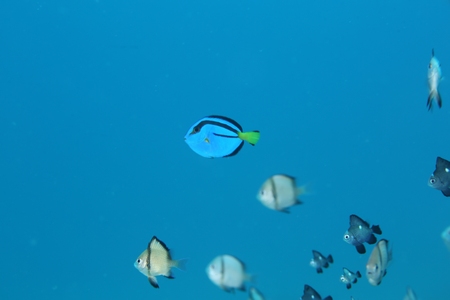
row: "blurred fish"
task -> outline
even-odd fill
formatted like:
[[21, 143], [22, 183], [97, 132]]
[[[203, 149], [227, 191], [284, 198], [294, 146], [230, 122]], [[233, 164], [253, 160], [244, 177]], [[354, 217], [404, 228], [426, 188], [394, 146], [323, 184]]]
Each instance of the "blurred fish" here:
[[264, 182], [257, 195], [257, 198], [262, 204], [271, 209], [286, 213], [290, 213], [289, 212], [288, 208], [295, 205], [303, 203], [296, 197], [306, 193], [306, 186], [298, 187], [296, 185], [295, 178], [288, 175], [277, 174], [271, 177]]
[[156, 288], [160, 288], [155, 277], [161, 275], [170, 279], [174, 278], [171, 271], [171, 268], [174, 267], [185, 270], [185, 265], [188, 259], [176, 260], [172, 260], [168, 247], [160, 240], [155, 236], [153, 236], [147, 248], [137, 259], [133, 265], [143, 274], [148, 277], [148, 279], [151, 285]]
[[429, 186], [433, 188], [441, 191], [446, 197], [450, 197], [450, 162], [440, 157], [437, 157], [436, 162], [436, 168], [435, 170], [429, 179], [428, 184]]
[[310, 286], [306, 284], [304, 286], [304, 293], [302, 297], [301, 296], [301, 300], [331, 300], [334, 299], [330, 296], [328, 296], [322, 299], [322, 297]]
[[415, 293], [411, 288], [411, 287], [408, 286], [406, 290], [406, 294], [403, 300], [418, 300], [418, 299]]
[[323, 269], [321, 268], [328, 268], [330, 263], [333, 263], [333, 258], [331, 254], [326, 257], [325, 257], [319, 252], [315, 250], [312, 250], [313, 256], [313, 257], [310, 261], [310, 266], [316, 269], [317, 273], [323, 273]]
[[351, 272], [351, 271], [344, 267], [343, 269], [343, 273], [340, 278], [341, 282], [345, 283], [348, 290], [349, 288], [350, 290], [352, 282], [353, 284], [357, 283], [357, 278], [361, 278], [361, 275], [359, 271], [358, 271], [355, 273]]
[[211, 281], [222, 289], [227, 292], [234, 292], [235, 289], [245, 291], [245, 287], [244, 282], [251, 280], [251, 276], [246, 273], [244, 263], [237, 258], [233, 256], [229, 255], [221, 255], [214, 258], [206, 268], [206, 272], [208, 276]]
[[442, 100], [438, 89], [440, 82], [442, 78], [440, 64], [436, 57], [434, 55], [434, 49], [432, 49], [432, 56], [428, 68], [428, 78], [429, 94], [427, 102], [428, 111], [432, 109], [433, 100], [436, 101], [440, 109], [442, 106]]
[[370, 284], [376, 286], [380, 284], [383, 278], [386, 274], [389, 263], [392, 259], [392, 249], [388, 249], [388, 241], [385, 239], [381, 239], [374, 248], [372, 252], [366, 265], [366, 275]]
[[442, 232], [441, 236], [443, 240], [445, 245], [447, 246], [448, 250], [450, 250], [450, 226], [448, 227]]
[[362, 244], [366, 242], [369, 244], [374, 244], [378, 241], [374, 234], [382, 234], [381, 228], [377, 225], [373, 225], [372, 227], [366, 222], [357, 216], [353, 214], [350, 217], [350, 225], [349, 229], [345, 233], [343, 239], [346, 242], [356, 247], [356, 249], [360, 254], [364, 254], [366, 251], [365, 246]]
[[252, 287], [249, 290], [249, 296], [248, 300], [263, 300], [265, 299], [262, 293], [257, 290], [256, 288]]
[[242, 127], [235, 121], [229, 118], [222, 116], [213, 115], [204, 118], [195, 123], [188, 131], [185, 137], [185, 141], [193, 151], [202, 156], [208, 158], [212, 158], [227, 157], [235, 155], [242, 149], [245, 140], [252, 145], [255, 145], [258, 141], [260, 137], [259, 131], [243, 132]]

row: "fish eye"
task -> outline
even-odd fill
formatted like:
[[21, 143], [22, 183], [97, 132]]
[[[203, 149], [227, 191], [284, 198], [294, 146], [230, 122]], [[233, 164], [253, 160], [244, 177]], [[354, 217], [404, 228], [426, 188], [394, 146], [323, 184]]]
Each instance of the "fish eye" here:
[[190, 134], [195, 134], [199, 132], [199, 128], [197, 126], [193, 128]]
[[344, 234], [344, 239], [348, 240], [350, 237], [347, 233], [345, 236]]
[[344, 276], [341, 276], [340, 279], [343, 283], [345, 280]]
[[434, 184], [436, 182], [435, 178], [432, 178], [428, 181], [432, 184]]
[[137, 262], [139, 265], [141, 263], [141, 259], [138, 259]]

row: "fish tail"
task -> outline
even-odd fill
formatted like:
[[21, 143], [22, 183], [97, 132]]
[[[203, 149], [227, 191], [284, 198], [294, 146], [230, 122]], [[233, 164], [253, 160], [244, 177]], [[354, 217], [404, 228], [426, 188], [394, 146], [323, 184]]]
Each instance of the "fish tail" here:
[[435, 90], [432, 90], [429, 95], [427, 100], [427, 104], [428, 110], [431, 110], [432, 108], [433, 100], [436, 100], [437, 103], [439, 108], [443, 107], [442, 106], [442, 100], [439, 91]]
[[310, 185], [306, 184], [299, 187], [296, 187], [296, 195], [298, 196], [311, 193]]
[[380, 235], [382, 234], [381, 227], [380, 229], [379, 225], [372, 225], [371, 230], [372, 228], [373, 233]]
[[254, 145], [259, 141], [260, 137], [260, 132], [258, 131], [252, 131], [250, 132], [238, 132], [238, 137], [242, 140], [246, 141], [252, 145]]
[[432, 107], [434, 95], [434, 91], [431, 91], [429, 94], [427, 101], [428, 112], [429, 111], [433, 108]]
[[189, 259], [187, 258], [183, 258], [185, 259], [181, 259], [173, 261], [173, 267], [175, 267], [183, 271], [186, 271], [186, 265]]

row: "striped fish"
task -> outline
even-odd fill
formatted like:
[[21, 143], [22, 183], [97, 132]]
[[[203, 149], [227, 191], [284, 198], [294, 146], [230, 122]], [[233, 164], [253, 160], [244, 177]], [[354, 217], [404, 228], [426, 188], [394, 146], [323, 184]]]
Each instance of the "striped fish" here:
[[257, 143], [260, 137], [259, 131], [243, 132], [242, 127], [235, 121], [229, 118], [222, 116], [213, 115], [204, 118], [198, 121], [190, 128], [185, 136], [185, 141], [193, 151], [202, 156], [208, 158], [214, 158], [234, 156], [242, 149], [245, 140], [253, 146]]

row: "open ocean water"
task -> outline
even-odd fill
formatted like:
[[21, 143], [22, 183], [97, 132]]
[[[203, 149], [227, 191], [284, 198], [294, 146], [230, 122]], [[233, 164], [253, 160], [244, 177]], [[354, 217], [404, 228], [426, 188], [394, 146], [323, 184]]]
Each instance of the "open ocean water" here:
[[[449, 285], [450, 255], [439, 234], [450, 224], [450, 200], [426, 185], [438, 155], [450, 160], [450, 81], [441, 81], [442, 109], [427, 110], [427, 70], [432, 48], [440, 61], [444, 78], [450, 75], [450, 0], [385, 1], [252, 1], [85, 1], [5, 1], [0, 12], [0, 183], [0, 299], [247, 299], [248, 294], [238, 291], [234, 295], [222, 291], [209, 280], [205, 272], [206, 265], [218, 254], [233, 254], [245, 262], [249, 273], [256, 275], [253, 284], [269, 299], [300, 299], [304, 284], [309, 284], [324, 297], [361, 300], [402, 299], [409, 284], [421, 299], [450, 299]], [[208, 160], [194, 153], [182, 139], [191, 125], [201, 118], [214, 113], [236, 119], [245, 130], [261, 130], [261, 141], [254, 147], [246, 144], [236, 157]], [[363, 256], [341, 239], [353, 213], [373, 224], [378, 224], [393, 247], [393, 260], [380, 286], [368, 284], [364, 269], [373, 246]], [[160, 289], [154, 289], [132, 265], [154, 234], [173, 250], [173, 258], [189, 258], [186, 272], [175, 270], [175, 280], [158, 277]], [[254, 197], [265, 179], [279, 172], [295, 176], [299, 185], [309, 184], [312, 193], [301, 197], [305, 204], [293, 207], [289, 215], [267, 209]], [[334, 256], [335, 263], [320, 276], [309, 265], [312, 249]], [[343, 266], [364, 275], [349, 291], [339, 279]]]

